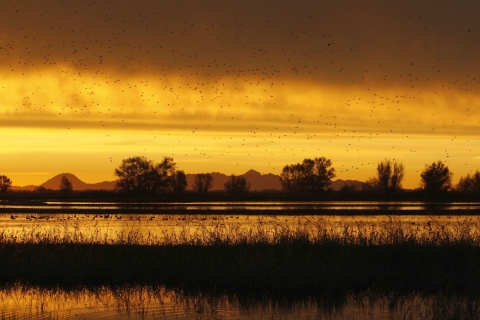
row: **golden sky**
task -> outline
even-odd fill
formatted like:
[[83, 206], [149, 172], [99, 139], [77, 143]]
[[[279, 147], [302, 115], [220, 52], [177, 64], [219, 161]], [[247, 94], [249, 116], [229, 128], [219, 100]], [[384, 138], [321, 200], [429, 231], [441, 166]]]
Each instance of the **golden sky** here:
[[331, 159], [340, 179], [365, 180], [374, 175], [377, 163], [385, 158], [404, 162], [406, 170], [404, 188], [417, 188], [424, 165], [443, 160], [454, 173], [454, 181], [480, 168], [480, 24], [478, 17], [480, 1], [468, 0], [459, 5], [453, 1], [322, 1], [312, 0], [300, 1], [153, 1], [116, 0], [112, 1], [67, 1], [59, 0], [21, 1], [1, 0], [0, 6], [0, 124], [2, 139], [0, 146], [0, 173], [9, 176], [15, 185], [39, 184], [59, 173], [70, 172], [89, 183], [115, 179], [114, 170], [124, 158], [142, 155], [159, 162], [165, 155], [173, 157], [179, 168], [187, 173], [214, 172], [241, 174], [249, 170], [279, 174], [284, 165], [323, 156]]

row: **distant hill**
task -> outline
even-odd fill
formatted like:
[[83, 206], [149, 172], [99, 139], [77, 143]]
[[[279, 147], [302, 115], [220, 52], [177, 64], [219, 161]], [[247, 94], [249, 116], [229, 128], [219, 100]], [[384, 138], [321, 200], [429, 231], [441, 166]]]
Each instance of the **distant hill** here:
[[38, 186], [32, 185], [28, 185], [26, 186], [11, 186], [11, 189], [15, 191], [31, 191], [36, 190], [34, 189]]
[[65, 176], [72, 184], [73, 190], [110, 190], [114, 189], [116, 182], [114, 181], [105, 181], [97, 183], [86, 183], [82, 181], [74, 175], [69, 173], [63, 173], [53, 177], [40, 185], [47, 189], [58, 190], [61, 182], [62, 177]]
[[[58, 175], [57, 175], [43, 183], [40, 185], [48, 189], [59, 190], [61, 178], [65, 175], [72, 183], [73, 190], [114, 190], [117, 181], [105, 181], [97, 183], [86, 183], [71, 173], [63, 173]], [[280, 177], [279, 175], [271, 174], [262, 174], [252, 169], [241, 175], [251, 184], [251, 191], [270, 190], [281, 190]], [[230, 176], [219, 172], [213, 172], [209, 174], [214, 178], [212, 190], [224, 190], [224, 185], [228, 180]], [[355, 180], [343, 180], [339, 179], [331, 182], [330, 188], [336, 191], [347, 185], [355, 185], [359, 187], [361, 186], [362, 182]], [[186, 174], [188, 189], [191, 190], [193, 186], [196, 174]], [[22, 187], [12, 186], [12, 190], [34, 190], [37, 186], [30, 185]]]
[[[249, 170], [245, 174], [239, 175], [244, 177], [251, 185], [251, 191], [268, 190], [281, 190], [280, 180], [280, 176], [272, 174], [262, 174], [254, 170]], [[224, 185], [228, 180], [231, 176], [221, 173], [217, 172], [208, 173], [213, 177], [213, 186], [211, 190], [224, 190]], [[194, 181], [196, 174], [186, 174], [188, 186], [187, 188], [191, 190], [194, 184]]]
[[331, 188], [336, 191], [340, 190], [342, 187], [347, 186], [351, 186], [353, 185], [360, 189], [363, 184], [363, 182], [356, 180], [347, 180], [337, 179], [337, 180], [331, 182], [330, 188]]
[[[241, 175], [251, 184], [251, 191], [270, 190], [281, 190], [280, 176], [273, 174], [262, 174], [252, 169]], [[225, 183], [229, 178], [231, 176], [216, 172], [210, 173], [214, 180], [212, 190], [223, 190]], [[330, 188], [336, 191], [347, 185], [355, 185], [359, 187], [362, 185], [362, 182], [355, 180], [343, 180], [339, 179], [331, 182]], [[191, 190], [194, 183], [194, 179], [196, 174], [186, 174], [187, 178], [188, 188]]]

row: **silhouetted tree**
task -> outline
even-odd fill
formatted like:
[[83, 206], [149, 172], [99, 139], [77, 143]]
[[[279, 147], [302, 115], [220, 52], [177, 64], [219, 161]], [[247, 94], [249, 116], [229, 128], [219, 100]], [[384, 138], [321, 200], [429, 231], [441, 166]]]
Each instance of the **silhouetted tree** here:
[[207, 193], [212, 187], [213, 185], [213, 177], [209, 174], [197, 174], [195, 177], [194, 181], [193, 190], [198, 193], [203, 194]]
[[4, 175], [0, 175], [0, 192], [5, 193], [10, 191], [11, 189], [12, 182], [8, 177]]
[[296, 192], [307, 192], [316, 193], [324, 191], [331, 183], [331, 179], [336, 176], [335, 173], [335, 169], [331, 167], [332, 165], [331, 160], [324, 157], [309, 159], [304, 159], [302, 163], [287, 165], [283, 168], [280, 178], [283, 191]]
[[472, 176], [469, 172], [466, 177], [461, 177], [457, 185], [456, 189], [460, 192], [468, 194], [473, 194], [480, 195], [480, 172], [477, 170]]
[[372, 192], [376, 190], [378, 185], [378, 182], [376, 178], [370, 178], [363, 183], [362, 183], [361, 187], [362, 191], [367, 192]]
[[298, 192], [302, 191], [303, 179], [304, 173], [304, 169], [301, 164], [297, 163], [298, 164], [287, 165], [283, 168], [280, 176], [280, 180], [282, 187], [283, 191], [294, 192]]
[[174, 191], [175, 187], [174, 182], [176, 179], [172, 177], [176, 174], [175, 168], [176, 164], [174, 163], [172, 158], [164, 157], [163, 161], [157, 164], [155, 164], [150, 160], [142, 156], [138, 157], [133, 157], [122, 160], [122, 163], [119, 168], [115, 169], [115, 174], [119, 179], [116, 185], [116, 189], [126, 192], [142, 194], [143, 193], [150, 193]]
[[434, 162], [430, 165], [425, 165], [425, 169], [421, 174], [421, 186], [426, 193], [433, 194], [437, 194], [448, 191], [451, 187], [451, 181], [453, 173], [449, 171], [449, 168], [441, 161], [437, 161], [439, 162]]
[[248, 193], [250, 188], [250, 185], [244, 177], [240, 176], [231, 175], [229, 180], [224, 184], [225, 190], [232, 195], [236, 196]]
[[36, 186], [34, 190], [36, 192], [44, 192], [49, 191], [42, 185], [38, 186]]
[[393, 193], [397, 192], [401, 189], [401, 185], [404, 175], [405, 170], [403, 164], [395, 161], [385, 160], [377, 164], [377, 177], [369, 179], [365, 182], [367, 189], [377, 191], [383, 193]]
[[346, 184], [339, 189], [339, 193], [344, 196], [350, 196], [358, 192], [359, 191], [359, 187], [357, 185], [353, 184]]
[[68, 193], [72, 191], [73, 191], [73, 187], [71, 182], [64, 174], [61, 179], [60, 185], [59, 187], [60, 191], [64, 193]]
[[[162, 161], [155, 166], [155, 173], [156, 177], [154, 187], [152, 191], [167, 192], [175, 191], [176, 183], [176, 176], [175, 178], [176, 170], [176, 163], [173, 162], [173, 158], [169, 157], [164, 157]], [[186, 176], [185, 178], [185, 187], [186, 185]], [[180, 180], [179, 185], [180, 186], [182, 182]]]
[[171, 182], [172, 187], [172, 191], [176, 193], [184, 193], [187, 187], [187, 183], [186, 176], [184, 172], [185, 171], [176, 171], [172, 176]]

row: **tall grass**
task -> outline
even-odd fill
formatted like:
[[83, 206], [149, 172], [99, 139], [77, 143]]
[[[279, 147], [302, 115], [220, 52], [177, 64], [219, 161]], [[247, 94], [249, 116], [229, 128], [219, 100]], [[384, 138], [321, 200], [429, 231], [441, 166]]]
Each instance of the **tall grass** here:
[[228, 223], [224, 220], [213, 220], [205, 223], [203, 216], [177, 218], [180, 225], [173, 227], [166, 227], [159, 223], [155, 227], [148, 229], [138, 225], [125, 225], [121, 228], [111, 228], [95, 224], [91, 226], [81, 226], [73, 221], [57, 221], [53, 223], [39, 223], [30, 227], [14, 230], [5, 228], [0, 231], [0, 244], [87, 244], [120, 245], [172, 246], [183, 245], [204, 246], [221, 245], [275, 245], [297, 243], [312, 245], [323, 245], [327, 244], [365, 246], [412, 244], [423, 246], [431, 245], [436, 246], [468, 245], [475, 246], [480, 245], [480, 217], [466, 217], [445, 219], [445, 217], [425, 216], [407, 220], [397, 216], [389, 216], [386, 220], [375, 217], [337, 217], [331, 216], [299, 217], [293, 221], [283, 221], [283, 216], [252, 219], [242, 223]]
[[233, 291], [254, 296], [262, 296], [267, 293], [279, 296], [297, 296], [369, 290], [393, 290], [401, 292], [463, 292], [480, 293], [480, 236], [477, 219], [469, 218], [454, 220], [445, 225], [432, 218], [412, 223], [395, 217], [375, 223], [370, 220], [341, 219], [333, 223], [327, 218], [298, 219], [295, 224], [261, 219], [249, 225], [212, 223], [190, 225], [188, 221], [178, 229], [155, 234], [132, 228], [114, 231], [100, 231], [103, 229], [82, 229], [75, 225], [59, 224], [49, 229], [31, 228], [14, 232], [0, 231], [0, 283], [20, 281], [45, 285], [60, 285], [64, 286], [116, 284], [158, 284], [188, 290], [212, 290], [216, 292]]

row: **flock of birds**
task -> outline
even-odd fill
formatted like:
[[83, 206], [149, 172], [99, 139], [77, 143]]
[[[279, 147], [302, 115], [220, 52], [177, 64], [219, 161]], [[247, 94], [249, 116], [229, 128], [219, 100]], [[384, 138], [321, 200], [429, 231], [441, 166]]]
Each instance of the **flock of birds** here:
[[[335, 166], [343, 178], [348, 178], [351, 171], [360, 170], [372, 174], [379, 159], [369, 157], [369, 152], [378, 148], [371, 140], [383, 143], [377, 152], [387, 158], [405, 161], [409, 158], [423, 166], [427, 162], [442, 160], [447, 163], [458, 154], [467, 159], [474, 159], [477, 143], [459, 135], [468, 126], [471, 133], [480, 125], [473, 107], [466, 104], [443, 107], [424, 105], [435, 101], [434, 96], [451, 97], [462, 93], [472, 98], [480, 85], [478, 70], [465, 74], [452, 70], [461, 57], [444, 57], [442, 51], [437, 55], [428, 47], [436, 39], [431, 32], [436, 24], [412, 13], [399, 18], [418, 43], [407, 50], [405, 55], [389, 55], [387, 46], [367, 48], [376, 42], [363, 43], [342, 32], [339, 27], [350, 22], [338, 16], [337, 29], [325, 26], [315, 12], [302, 12], [298, 24], [278, 19], [270, 13], [264, 18], [246, 15], [230, 20], [226, 18], [200, 19], [191, 14], [181, 14], [158, 4], [156, 9], [90, 2], [70, 4], [66, 1], [53, 1], [57, 7], [35, 10], [30, 3], [20, 2], [3, 5], [1, 16], [15, 21], [15, 33], [0, 33], [0, 62], [11, 78], [22, 80], [22, 95], [8, 112], [12, 119], [37, 117], [39, 124], [81, 132], [98, 130], [113, 145], [143, 143], [142, 152], [174, 157], [177, 162], [211, 163], [230, 162], [232, 166], [250, 166], [261, 161], [269, 163], [262, 168], [278, 174], [286, 160], [320, 156], [331, 158], [343, 154]], [[447, 137], [449, 142], [432, 152], [415, 145], [414, 140], [428, 135]], [[378, 35], [378, 20], [361, 27], [364, 34]], [[139, 141], [131, 137], [130, 130], [147, 130], [150, 136]], [[466, 42], [474, 40], [475, 29], [467, 28], [462, 35]], [[13, 84], [4, 81], [0, 86], [0, 96], [11, 91]], [[106, 160], [116, 167], [121, 160], [110, 154]]]
[[220, 220], [239, 219], [239, 216], [223, 216], [221, 217], [213, 215], [187, 216], [163, 215], [160, 216], [156, 215], [147, 215], [139, 214], [141, 215], [129, 214], [77, 214], [70, 215], [62, 214], [50, 214], [46, 215], [30, 214], [10, 214], [10, 220], [42, 221], [51, 221], [90, 220], [94, 221], [97, 220], [114, 220], [139, 221], [145, 221], [147, 222], [156, 220], [167, 221], [190, 221], [188, 222], [197, 221], [205, 221], [209, 220], [213, 221]]

